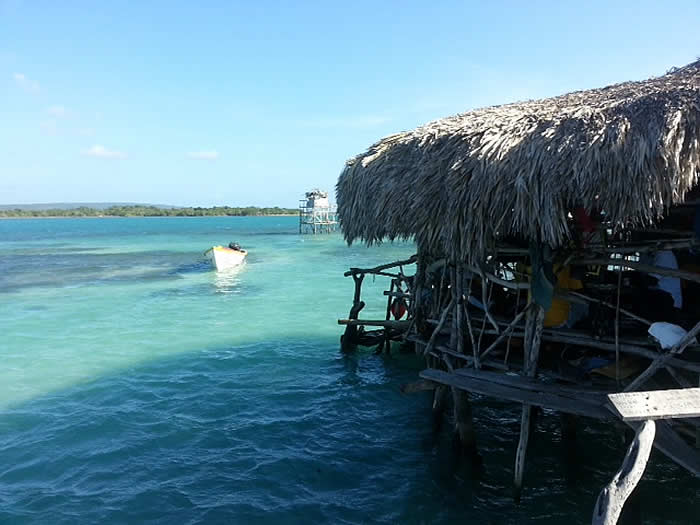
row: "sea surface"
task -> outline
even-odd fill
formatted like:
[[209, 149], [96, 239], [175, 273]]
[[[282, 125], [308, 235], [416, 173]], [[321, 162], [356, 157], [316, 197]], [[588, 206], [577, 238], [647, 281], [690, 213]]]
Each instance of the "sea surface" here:
[[[347, 356], [340, 353], [337, 319], [348, 316], [354, 284], [342, 274], [350, 266], [372, 266], [413, 254], [412, 244], [348, 247], [339, 235], [299, 236], [295, 217], [223, 218], [44, 219], [0, 221], [0, 523], [80, 524], [85, 523], [431, 523], [589, 523], [598, 492], [620, 466], [625, 452], [619, 432], [592, 422], [581, 422], [573, 463], [561, 443], [558, 416], [545, 411], [529, 446], [524, 497], [518, 506], [511, 497], [511, 481], [519, 428], [520, 407], [475, 396], [474, 414], [483, 465], [479, 467], [453, 453], [449, 420], [438, 433], [432, 431], [429, 393], [401, 395], [399, 385], [416, 380], [422, 364], [413, 354], [374, 355], [370, 348]], [[645, 523], [700, 523], [699, 482], [655, 452], [638, 492]], [[230, 274], [214, 273], [202, 255], [209, 246], [237, 241], [250, 252], [247, 264]], [[367, 278], [364, 285], [365, 317], [383, 316], [385, 280]]]

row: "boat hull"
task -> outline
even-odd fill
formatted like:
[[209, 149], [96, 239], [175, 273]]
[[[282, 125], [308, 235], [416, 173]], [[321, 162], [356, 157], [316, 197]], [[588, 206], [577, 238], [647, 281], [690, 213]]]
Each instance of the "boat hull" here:
[[215, 246], [207, 252], [208, 256], [216, 270], [219, 271], [226, 270], [240, 265], [244, 263], [247, 253], [245, 250], [235, 250], [221, 246]]

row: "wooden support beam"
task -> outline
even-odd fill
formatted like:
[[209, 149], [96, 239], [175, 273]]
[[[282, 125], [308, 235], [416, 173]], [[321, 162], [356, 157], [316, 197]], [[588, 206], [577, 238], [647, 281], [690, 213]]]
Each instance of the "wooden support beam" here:
[[531, 307], [533, 303], [529, 303], [527, 307], [517, 315], [513, 320], [501, 333], [496, 339], [496, 340], [492, 342], [490, 346], [483, 351], [480, 356], [480, 359], [483, 359], [495, 348], [508, 336], [527, 313]]
[[[567, 335], [572, 331], [554, 330], [543, 330], [542, 340], [556, 342], [565, 343], [585, 347], [595, 348], [606, 351], [615, 352], [615, 345], [612, 341], [610, 343], [590, 337], [584, 337], [577, 335]], [[664, 354], [659, 354], [659, 352], [638, 345], [621, 343], [619, 346], [620, 352], [643, 357], [653, 360]], [[700, 363], [682, 360], [668, 355], [668, 359], [664, 362], [664, 366], [669, 366], [694, 372], [700, 372]], [[522, 338], [526, 335], [522, 332], [513, 332], [511, 336]], [[485, 329], [484, 334], [497, 335], [494, 331]], [[620, 338], [621, 342], [626, 340], [624, 338]], [[480, 331], [477, 327], [475, 330]]]
[[630, 261], [623, 259], [612, 258], [608, 259], [585, 259], [575, 260], [571, 262], [572, 265], [597, 266], [617, 266], [624, 267], [640, 271], [646, 273], [655, 274], [673, 277], [695, 282], [700, 283], [700, 274], [696, 273], [645, 264], [634, 261]]
[[432, 409], [432, 429], [434, 434], [437, 434], [441, 428], [443, 419], [443, 415], [447, 402], [447, 396], [449, 392], [448, 387], [442, 384], [438, 384], [434, 391]]
[[[349, 313], [349, 319], [357, 319], [360, 311], [364, 308], [365, 304], [361, 299], [361, 289], [364, 275], [353, 275], [354, 287], [353, 303]], [[357, 337], [357, 327], [348, 324], [343, 335], [341, 337], [341, 348], [343, 352], [348, 352], [353, 350], [356, 348], [355, 344]]]
[[405, 265], [408, 265], [416, 262], [417, 258], [415, 254], [408, 259], [397, 261], [366, 269], [360, 268], [352, 268], [344, 273], [345, 277], [358, 274], [376, 274], [384, 270]]
[[690, 331], [665, 354], [660, 355], [652, 362], [650, 366], [625, 388], [625, 392], [634, 391], [640, 387], [657, 372], [659, 368], [666, 365], [671, 358], [682, 353], [700, 331], [700, 322], [698, 322]]
[[613, 479], [601, 492], [598, 498], [594, 509], [592, 523], [594, 525], [615, 525], [622, 511], [625, 502], [639, 482], [645, 470], [652, 448], [657, 427], [653, 421], [645, 421], [639, 428], [625, 456], [622, 466]]
[[424, 355], [430, 353], [437, 337], [444, 325], [449, 313], [452, 308], [453, 303], [453, 299], [451, 298], [449, 303], [445, 308], [441, 316], [437, 326], [435, 328], [428, 342], [424, 351]]
[[[524, 372], [527, 377], [533, 377], [536, 375], [543, 324], [544, 316], [544, 309], [536, 304], [533, 308], [528, 310], [528, 321], [526, 331], [526, 335], [529, 331], [533, 334], [530, 340], [527, 335], [524, 344]], [[521, 427], [519, 442], [516, 453], [514, 480], [514, 500], [519, 503], [522, 490], [526, 453], [529, 440], [530, 424], [532, 413], [532, 406], [526, 403], [522, 406]]]
[[[384, 336], [383, 347], [386, 353], [389, 354], [391, 353], [391, 339], [389, 330], [385, 330]], [[387, 304], [386, 309], [385, 320], [388, 321], [391, 319], [391, 313], [392, 299], [389, 295], [387, 298]], [[392, 279], [389, 292], [393, 292], [398, 280]]]
[[353, 275], [354, 287], [354, 293], [353, 304], [359, 303], [361, 298], [361, 288], [364, 277], [364, 274], [360, 275]]
[[[592, 302], [606, 306], [612, 309], [616, 309], [618, 305], [614, 305], [606, 301], [591, 297], [578, 292], [568, 291], [570, 292], [561, 295], [564, 299], [568, 296], [578, 297], [579, 298], [589, 302]], [[649, 326], [653, 323], [652, 322], [631, 312], [628, 310], [621, 308], [619, 308], [620, 313], [622, 313], [631, 318]]]

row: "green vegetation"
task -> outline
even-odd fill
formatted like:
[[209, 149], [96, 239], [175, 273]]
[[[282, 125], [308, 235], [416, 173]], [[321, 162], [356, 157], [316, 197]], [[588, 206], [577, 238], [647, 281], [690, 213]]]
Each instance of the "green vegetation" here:
[[230, 207], [226, 206], [209, 208], [197, 207], [173, 208], [161, 208], [154, 206], [132, 205], [121, 205], [100, 209], [85, 207], [80, 207], [69, 209], [0, 209], [0, 217], [191, 217], [214, 216], [255, 216], [278, 215], [294, 215], [299, 212], [295, 209], [273, 207], [269, 208], [249, 207]]

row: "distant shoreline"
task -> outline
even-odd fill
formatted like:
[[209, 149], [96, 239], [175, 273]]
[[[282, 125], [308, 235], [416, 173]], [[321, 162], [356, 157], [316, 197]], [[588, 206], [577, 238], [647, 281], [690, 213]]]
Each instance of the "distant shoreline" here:
[[219, 206], [209, 207], [169, 207], [165, 208], [151, 205], [113, 205], [105, 207], [93, 206], [76, 206], [68, 208], [53, 207], [48, 206], [40, 209], [19, 207], [12, 209], [0, 208], [0, 218], [94, 218], [117, 217], [227, 217], [250, 216], [294, 216], [298, 214], [298, 210], [293, 208], [248, 206], [244, 207]]
[[0, 215], [0, 220], [29, 220], [52, 219], [110, 219], [114, 218], [121, 219], [145, 218], [152, 219], [168, 219], [183, 218], [188, 219], [211, 218], [217, 217], [234, 218], [269, 217], [295, 217], [299, 214], [272, 214], [250, 215], [230, 215], [182, 216], [159, 216], [155, 215], [151, 216], [127, 215], [101, 215], [49, 216], [4, 216]]

